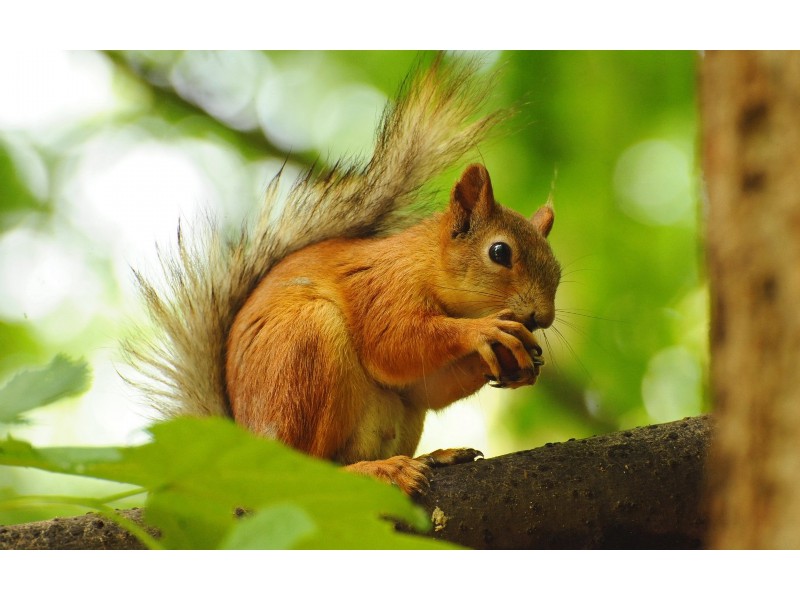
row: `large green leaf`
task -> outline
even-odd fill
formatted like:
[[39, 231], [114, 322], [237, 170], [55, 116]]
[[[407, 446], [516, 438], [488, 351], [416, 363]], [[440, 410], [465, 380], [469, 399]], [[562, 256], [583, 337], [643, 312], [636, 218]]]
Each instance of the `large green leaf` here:
[[[12, 438], [0, 443], [0, 464], [34, 467], [51, 471], [102, 478], [141, 486], [149, 491], [146, 509], [148, 522], [163, 532], [162, 543], [168, 548], [264, 547], [342, 548], [430, 548], [446, 546], [430, 539], [397, 533], [391, 520], [401, 520], [422, 531], [429, 526], [425, 513], [398, 490], [365, 477], [349, 474], [326, 462], [310, 458], [273, 441], [258, 438], [224, 419], [181, 419], [153, 426], [153, 442], [132, 448], [36, 448]], [[247, 516], [238, 519], [237, 510], [245, 509]]]

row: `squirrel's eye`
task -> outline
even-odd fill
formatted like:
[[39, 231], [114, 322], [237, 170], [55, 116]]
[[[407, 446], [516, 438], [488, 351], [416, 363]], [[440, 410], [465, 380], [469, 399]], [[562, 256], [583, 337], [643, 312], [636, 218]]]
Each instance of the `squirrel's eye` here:
[[511, 267], [511, 249], [509, 245], [503, 242], [494, 242], [489, 249], [489, 256], [492, 261], [506, 267]]

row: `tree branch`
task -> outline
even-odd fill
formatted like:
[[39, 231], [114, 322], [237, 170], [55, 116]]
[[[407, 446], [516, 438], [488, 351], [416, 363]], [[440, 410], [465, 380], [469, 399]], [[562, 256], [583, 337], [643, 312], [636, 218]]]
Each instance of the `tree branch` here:
[[[100, 550], [104, 549], [121, 550], [144, 549], [143, 544], [134, 536], [109, 519], [95, 513], [89, 513], [78, 517], [56, 518], [51, 520], [8, 526], [0, 526], [0, 549], [61, 550], [78, 550], [83, 549]], [[118, 512], [143, 526], [142, 509], [137, 508]]]
[[[432, 515], [434, 537], [474, 548], [702, 548], [707, 525], [702, 500], [706, 457], [712, 428], [709, 417], [695, 417], [672, 423], [649, 426], [587, 439], [546, 445], [542, 448], [435, 470], [429, 494], [419, 501]], [[110, 521], [93, 513], [82, 516], [0, 528], [0, 549], [131, 549], [143, 547], [137, 540]], [[141, 510], [124, 511], [125, 515], [141, 523]]]
[[510, 548], [521, 549], [570, 548], [581, 549], [618, 548], [685, 549], [702, 547], [706, 528], [705, 512], [702, 501], [706, 457], [711, 435], [711, 423], [709, 417], [697, 417], [580, 440], [550, 444], [540, 448], [436, 471], [430, 492], [421, 503], [431, 512], [435, 529], [433, 536], [474, 548]]
[[148, 110], [170, 123], [191, 122], [191, 117], [202, 119], [203, 127], [196, 129], [206, 135], [211, 134], [228, 141], [237, 147], [244, 156], [251, 159], [269, 156], [284, 159], [288, 158], [302, 166], [308, 168], [319, 163], [320, 159], [313, 152], [291, 153], [274, 145], [260, 130], [243, 130], [235, 128], [215, 117], [196, 104], [185, 99], [177, 93], [173, 87], [160, 83], [145, 71], [138, 68], [130, 62], [124, 52], [116, 51], [102, 52], [119, 72], [145, 86], [155, 99]]

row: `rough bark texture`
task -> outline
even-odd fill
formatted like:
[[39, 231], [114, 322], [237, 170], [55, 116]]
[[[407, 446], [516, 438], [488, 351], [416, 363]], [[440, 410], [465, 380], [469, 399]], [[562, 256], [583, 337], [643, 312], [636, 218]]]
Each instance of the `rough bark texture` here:
[[800, 548], [800, 323], [800, 96], [800, 52], [709, 52], [704, 57], [701, 75], [704, 171], [707, 182], [709, 210], [708, 253], [711, 294], [711, 377], [718, 429], [712, 457], [711, 488], [712, 545], [721, 548]]
[[[435, 537], [475, 548], [699, 548], [707, 527], [701, 500], [705, 470], [705, 460], [710, 438], [710, 420], [704, 416], [671, 423], [652, 426], [581, 440], [550, 444], [537, 449], [435, 470], [429, 494], [419, 502], [431, 513]], [[107, 520], [92, 514], [81, 517], [14, 526], [0, 527], [0, 548], [63, 549], [131, 549], [141, 547], [136, 540]]]
[[[108, 519], [97, 514], [89, 513], [80, 517], [62, 518], [10, 526], [0, 526], [0, 549], [61, 550], [71, 550], [90, 549], [94, 550], [113, 549], [142, 549], [143, 545], [132, 535]], [[121, 512], [143, 526], [142, 510], [137, 508]]]
[[474, 548], [550, 549], [555, 548], [593, 549], [606, 548], [700, 548], [707, 527], [701, 497], [705, 472], [705, 460], [711, 432], [708, 417], [698, 417], [667, 424], [655, 425], [593, 438], [552, 444], [536, 449], [436, 471], [430, 492], [422, 502], [432, 514], [435, 529], [433, 536]]

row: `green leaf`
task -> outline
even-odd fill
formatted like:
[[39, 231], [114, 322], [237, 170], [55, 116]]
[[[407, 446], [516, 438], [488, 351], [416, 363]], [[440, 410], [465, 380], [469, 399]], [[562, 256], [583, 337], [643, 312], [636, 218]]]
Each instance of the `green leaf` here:
[[88, 388], [90, 380], [88, 365], [84, 360], [74, 361], [63, 355], [57, 355], [48, 366], [39, 369], [20, 371], [0, 389], [0, 423], [22, 423], [26, 420], [21, 417], [22, 413], [51, 403], [62, 398], [80, 394]]
[[[348, 474], [327, 462], [316, 460], [285, 447], [275, 441], [258, 438], [225, 420], [178, 420], [153, 427], [154, 443], [131, 450], [131, 457], [139, 464], [154, 467], [135, 483], [152, 489], [147, 513], [162, 530], [164, 544], [173, 547], [218, 547], [237, 522], [234, 510], [288, 503], [304, 511], [320, 528], [302, 539], [301, 547], [370, 548], [418, 547], [429, 541], [396, 534], [384, 514], [403, 520], [415, 527], [424, 529], [428, 524], [424, 513], [396, 489], [368, 478]], [[202, 523], [201, 527], [189, 527], [187, 523]]]
[[311, 516], [304, 509], [292, 504], [279, 504], [260, 509], [252, 515], [247, 515], [231, 528], [230, 532], [221, 545], [222, 549], [284, 549], [297, 547], [299, 541], [315, 532], [318, 528]]
[[[153, 442], [132, 448], [36, 448], [12, 438], [0, 443], [0, 464], [34, 467], [53, 471], [101, 478], [142, 486], [149, 491], [146, 507], [146, 520], [162, 532], [161, 542], [168, 548], [218, 548], [240, 543], [252, 547], [346, 548], [441, 548], [449, 546], [427, 538], [397, 533], [392, 522], [400, 520], [421, 531], [430, 527], [426, 514], [397, 489], [366, 477], [350, 474], [325, 461], [316, 460], [270, 440], [259, 438], [224, 419], [180, 419], [153, 426]], [[283, 529], [277, 527], [276, 506], [292, 512]], [[235, 515], [238, 508], [252, 511], [252, 516], [239, 520]]]
[[[115, 481], [128, 482], [126, 478], [121, 476], [125, 466], [121, 461], [124, 449], [112, 447], [75, 447], [53, 448], [36, 448], [26, 441], [14, 439], [10, 436], [0, 443], [0, 464], [11, 466], [36, 468], [52, 472], [76, 475], [85, 475]], [[110, 476], [102, 476], [103, 471]]]

